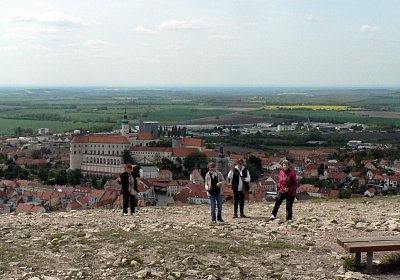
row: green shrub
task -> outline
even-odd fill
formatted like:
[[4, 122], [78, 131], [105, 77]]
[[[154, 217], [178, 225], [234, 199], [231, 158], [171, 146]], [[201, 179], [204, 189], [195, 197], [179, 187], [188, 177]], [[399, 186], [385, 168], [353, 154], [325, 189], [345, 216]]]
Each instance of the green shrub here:
[[394, 253], [385, 257], [382, 261], [379, 266], [379, 269], [386, 272], [392, 271], [398, 269], [400, 266], [400, 253]]

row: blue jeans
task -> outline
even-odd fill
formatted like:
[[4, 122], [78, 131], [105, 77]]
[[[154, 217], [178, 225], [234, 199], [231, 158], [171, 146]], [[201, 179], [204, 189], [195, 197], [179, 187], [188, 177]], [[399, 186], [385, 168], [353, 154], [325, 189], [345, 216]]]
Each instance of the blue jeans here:
[[[221, 194], [217, 195], [210, 195], [211, 213], [211, 217], [212, 221], [217, 221], [215, 220], [221, 221], [222, 219], [222, 207], [223, 199]], [[217, 217], [216, 215], [216, 207], [218, 207]]]

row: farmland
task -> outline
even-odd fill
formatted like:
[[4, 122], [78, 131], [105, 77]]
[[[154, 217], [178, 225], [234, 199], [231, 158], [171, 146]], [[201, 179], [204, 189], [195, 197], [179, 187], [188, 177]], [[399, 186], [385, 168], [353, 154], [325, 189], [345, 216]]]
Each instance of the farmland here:
[[320, 110], [339, 111], [358, 110], [364, 110], [361, 108], [353, 108], [348, 106], [338, 105], [275, 105], [273, 106], [266, 106], [263, 108], [268, 109], [291, 109]]
[[0, 88], [0, 135], [12, 136], [16, 127], [31, 128], [35, 133], [39, 127], [47, 127], [56, 132], [69, 131], [82, 128], [94, 131], [118, 129], [123, 115], [126, 109], [131, 126], [137, 125], [141, 121], [157, 121], [162, 125], [186, 123], [203, 123], [207, 121], [217, 124], [234, 120], [235, 124], [259, 122], [270, 120], [279, 121], [283, 120], [296, 121], [352, 122], [365, 123], [373, 128], [400, 127], [400, 118], [396, 117], [400, 111], [400, 91], [395, 89], [327, 89], [257, 88], [177, 88], [155, 89], [117, 88], [94, 88]]

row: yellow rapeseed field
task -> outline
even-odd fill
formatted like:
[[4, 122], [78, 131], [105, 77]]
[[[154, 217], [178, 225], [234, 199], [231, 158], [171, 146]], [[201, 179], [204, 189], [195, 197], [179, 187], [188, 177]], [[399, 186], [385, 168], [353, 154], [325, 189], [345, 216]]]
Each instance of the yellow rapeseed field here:
[[364, 110], [361, 108], [354, 108], [349, 106], [329, 105], [275, 105], [273, 106], [264, 106], [265, 109], [277, 110], [278, 109], [299, 109], [318, 110], [328, 110], [339, 111], [358, 110]]

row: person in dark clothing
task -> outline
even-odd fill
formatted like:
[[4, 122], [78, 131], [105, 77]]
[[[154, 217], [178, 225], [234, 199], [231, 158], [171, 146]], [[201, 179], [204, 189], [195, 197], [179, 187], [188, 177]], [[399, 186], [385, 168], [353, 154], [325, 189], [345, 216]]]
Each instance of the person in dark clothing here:
[[281, 164], [282, 164], [282, 169], [279, 174], [279, 181], [277, 189], [277, 195], [276, 200], [270, 219], [272, 221], [277, 217], [278, 211], [283, 201], [286, 200], [286, 220], [292, 220], [292, 213], [293, 213], [292, 209], [296, 194], [296, 191], [298, 187], [297, 175], [296, 175], [295, 171], [290, 168], [290, 162], [287, 160], [283, 160]]
[[234, 213], [233, 218], [238, 218], [238, 206], [240, 209], [240, 217], [244, 218], [248, 217], [244, 213], [244, 207], [245, 195], [249, 190], [250, 177], [250, 173], [247, 168], [243, 166], [243, 159], [239, 159], [236, 166], [228, 172], [228, 178], [231, 182], [234, 196]]
[[136, 197], [139, 191], [138, 186], [137, 177], [139, 177], [140, 176], [138, 172], [134, 172], [131, 164], [127, 163], [125, 166], [125, 170], [124, 172], [120, 174], [120, 176], [117, 180], [118, 183], [122, 185], [121, 188], [121, 192], [123, 196], [123, 215], [126, 216], [128, 215], [128, 207], [130, 204], [131, 215], [134, 215], [136, 206]]

